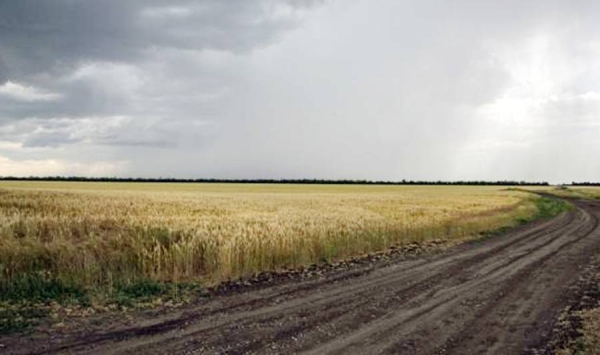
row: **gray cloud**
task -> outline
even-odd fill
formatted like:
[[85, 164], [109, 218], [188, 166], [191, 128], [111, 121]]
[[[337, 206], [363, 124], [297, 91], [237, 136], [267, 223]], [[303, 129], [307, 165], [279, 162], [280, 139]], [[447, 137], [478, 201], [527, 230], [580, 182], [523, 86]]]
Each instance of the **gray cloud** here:
[[139, 59], [156, 48], [173, 48], [195, 50], [211, 49], [235, 52], [244, 52], [269, 43], [283, 30], [292, 26], [297, 18], [296, 12], [308, 7], [313, 1], [284, 2], [268, 1], [183, 1], [133, 0], [127, 1], [113, 0], [86, 2], [63, 0], [42, 1], [32, 0], [11, 0], [0, 3], [0, 38], [3, 67], [8, 67], [11, 75], [22, 76], [32, 72], [60, 71], [82, 62], [103, 60], [114, 61], [126, 61]]
[[[175, 1], [167, 3], [160, 1], [123, 1], [75, 2], [66, 0], [40, 1], [2, 1], [0, 8], [0, 79], [47, 86], [64, 94], [66, 102], [29, 105], [3, 103], [0, 107], [0, 116], [7, 118], [41, 117], [107, 115], [121, 113], [129, 108], [132, 92], [123, 92], [122, 87], [127, 79], [141, 79], [152, 82], [162, 80], [162, 87], [190, 73], [171, 68], [176, 65], [193, 68], [198, 84], [211, 85], [220, 78], [209, 68], [203, 70], [202, 63], [185, 57], [199, 57], [202, 51], [217, 51], [241, 53], [270, 44], [284, 31], [297, 25], [301, 10], [310, 8], [312, 1], [289, 2], [263, 1]], [[151, 72], [153, 66], [166, 71], [176, 71], [174, 78]], [[125, 64], [135, 67], [148, 66], [129, 74]], [[73, 77], [78, 72], [83, 75]]]
[[0, 157], [25, 171], [35, 161], [62, 160], [71, 172], [86, 163], [101, 162], [99, 172], [111, 171], [109, 162], [115, 161], [114, 174], [133, 176], [230, 177], [292, 177], [392, 179], [535, 179], [561, 181], [597, 179], [600, 167], [584, 154], [598, 149], [600, 93], [597, 64], [600, 59], [599, 25], [600, 5], [590, 1], [567, 2], [559, 1], [502, 2], [476, 1], [443, 2], [439, 1], [302, 1], [96, 1], [92, 2], [15, 0], [0, 2]]

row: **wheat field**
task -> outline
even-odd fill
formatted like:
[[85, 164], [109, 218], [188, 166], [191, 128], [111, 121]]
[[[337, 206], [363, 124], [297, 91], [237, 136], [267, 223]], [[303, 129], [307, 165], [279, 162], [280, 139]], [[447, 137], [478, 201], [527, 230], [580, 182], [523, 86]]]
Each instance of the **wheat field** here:
[[87, 289], [111, 290], [116, 284], [129, 284], [142, 280], [213, 283], [269, 270], [276, 270], [357, 256], [414, 243], [418, 244], [433, 240], [452, 244], [532, 218], [537, 212], [533, 196], [523, 192], [507, 190], [503, 187], [380, 186], [332, 185], [124, 183], [75, 182], [5, 182], [0, 182], [0, 284], [6, 292], [17, 283], [50, 280]]
[[574, 192], [575, 196], [587, 198], [600, 199], [600, 187], [585, 187], [573, 186], [575, 187], [570, 187], [569, 190], [570, 191]]

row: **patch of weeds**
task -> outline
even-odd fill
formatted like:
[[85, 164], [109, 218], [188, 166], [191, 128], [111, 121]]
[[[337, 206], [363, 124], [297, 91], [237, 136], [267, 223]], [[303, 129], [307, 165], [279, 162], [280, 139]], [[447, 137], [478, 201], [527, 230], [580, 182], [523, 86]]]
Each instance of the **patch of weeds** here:
[[163, 305], [172, 306], [188, 302], [193, 299], [202, 296], [202, 285], [195, 283], [179, 283], [159, 282], [148, 279], [129, 283], [123, 283], [112, 288], [111, 292], [102, 288], [91, 289], [69, 284], [45, 274], [34, 273], [16, 278], [10, 282], [0, 282], [0, 334], [22, 331], [33, 325], [38, 324], [40, 320], [51, 318], [50, 305], [54, 303], [56, 311], [77, 316], [85, 315], [89, 309], [100, 310], [142, 308], [149, 308]]
[[143, 302], [162, 295], [166, 292], [166, 286], [162, 283], [151, 280], [142, 280], [128, 284], [118, 285], [112, 294], [109, 299], [109, 303], [114, 303], [120, 306], [131, 307], [137, 302]]
[[190, 298], [195, 294], [200, 294], [202, 289], [201, 285], [194, 283], [180, 283], [160, 282], [147, 279], [128, 284], [119, 285], [109, 298], [109, 303], [113, 303], [121, 307], [134, 307], [149, 303], [153, 301], [173, 301], [177, 302], [184, 301]]
[[59, 300], [62, 302], [78, 303], [84, 305], [89, 304], [89, 300], [83, 288], [68, 284], [60, 280], [48, 276], [42, 273], [33, 273], [18, 277], [8, 282], [0, 282], [0, 301], [17, 302], [44, 302], [52, 300]]
[[23, 305], [13, 305], [7, 304], [0, 307], [0, 334], [6, 334], [14, 332], [22, 331], [33, 325], [37, 324], [39, 320], [48, 316], [49, 311], [40, 307]]
[[55, 301], [65, 305], [80, 305], [86, 307], [90, 304], [87, 294], [83, 288], [68, 284], [50, 276], [46, 273], [30, 273], [30, 274], [19, 276], [10, 281], [6, 281], [0, 282], [0, 333], [8, 333], [22, 331], [33, 325], [37, 324], [40, 320], [48, 317], [49, 311], [46, 305], [51, 302]]
[[561, 199], [546, 197], [539, 197], [534, 200], [537, 207], [538, 211], [533, 219], [546, 219], [551, 218], [555, 216], [560, 213], [569, 211], [573, 209], [573, 206], [565, 200]]
[[119, 291], [126, 296], [131, 298], [135, 298], [150, 297], [159, 295], [163, 293], [166, 289], [165, 284], [161, 283], [151, 280], [143, 280], [136, 283], [122, 287]]

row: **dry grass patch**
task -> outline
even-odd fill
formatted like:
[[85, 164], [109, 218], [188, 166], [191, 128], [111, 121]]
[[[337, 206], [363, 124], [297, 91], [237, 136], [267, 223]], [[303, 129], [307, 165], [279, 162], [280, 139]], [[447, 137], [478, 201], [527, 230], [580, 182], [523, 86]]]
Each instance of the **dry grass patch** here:
[[578, 331], [579, 337], [573, 340], [563, 348], [555, 350], [556, 355], [600, 355], [600, 308], [596, 308], [594, 309], [584, 310], [576, 313], [581, 320], [582, 327]]
[[583, 320], [583, 337], [584, 347], [587, 355], [600, 355], [600, 308], [595, 308], [597, 309], [587, 310], [582, 312], [581, 316]]

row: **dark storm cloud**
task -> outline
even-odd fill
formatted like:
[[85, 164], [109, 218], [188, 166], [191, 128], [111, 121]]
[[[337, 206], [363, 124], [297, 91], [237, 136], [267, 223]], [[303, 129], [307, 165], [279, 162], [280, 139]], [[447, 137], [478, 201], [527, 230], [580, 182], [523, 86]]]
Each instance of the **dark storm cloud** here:
[[293, 16], [279, 15], [278, 11], [293, 10], [309, 6], [312, 2], [238, 1], [172, 1], [132, 0], [128, 1], [114, 0], [91, 1], [53, 0], [7, 0], [0, 3], [0, 73], [5, 77], [18, 78], [40, 72], [68, 70], [72, 65], [87, 61], [132, 61], [144, 56], [145, 51], [163, 47], [196, 50], [211, 49], [235, 52], [243, 52], [268, 43], [278, 36], [280, 31], [293, 25]]

